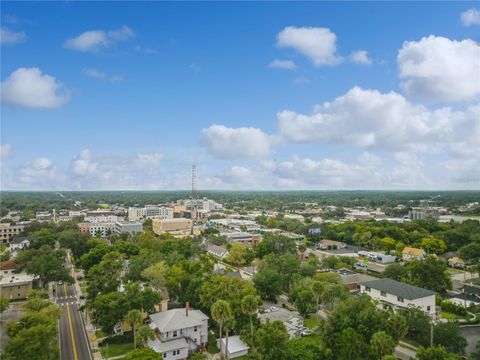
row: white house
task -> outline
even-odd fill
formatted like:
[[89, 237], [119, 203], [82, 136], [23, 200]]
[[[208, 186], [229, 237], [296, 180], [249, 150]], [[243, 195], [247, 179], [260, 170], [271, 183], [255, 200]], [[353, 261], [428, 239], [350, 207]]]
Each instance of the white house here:
[[299, 313], [290, 311], [286, 309], [273, 307], [266, 312], [258, 314], [259, 319], [262, 324], [268, 321], [281, 321], [284, 325], [290, 338], [296, 338], [301, 336], [301, 332], [305, 329], [304, 324], [304, 320]]
[[424, 250], [419, 248], [407, 247], [405, 247], [402, 252], [402, 257], [403, 261], [417, 260], [421, 260], [425, 258], [426, 254]]
[[15, 252], [17, 250], [21, 250], [29, 247], [32, 239], [37, 237], [16, 237], [14, 238], [13, 238], [9, 245], [9, 249], [11, 253]]
[[361, 293], [365, 293], [374, 299], [379, 301], [385, 303], [401, 308], [416, 307], [431, 315], [435, 315], [435, 292], [386, 278], [363, 282], [359, 284]]
[[227, 257], [229, 253], [226, 247], [222, 246], [212, 245], [208, 245], [206, 251], [207, 249], [207, 253], [208, 253], [215, 257], [219, 259], [223, 259]]
[[155, 330], [157, 336], [155, 340], [149, 340], [147, 345], [155, 351], [162, 354], [163, 358], [169, 360], [173, 360], [186, 359], [190, 353], [196, 351], [198, 348], [205, 349], [208, 339], [208, 316], [199, 310], [189, 309], [188, 303], [185, 308], [168, 310], [150, 315], [151, 322], [149, 326]]
[[[229, 336], [228, 341], [228, 346], [227, 350], [228, 356], [226, 358], [231, 359], [247, 355], [249, 350], [249, 346], [244, 343], [237, 334], [236, 336]], [[226, 338], [222, 338], [217, 340], [217, 345], [220, 349], [223, 354], [225, 353], [226, 345]]]

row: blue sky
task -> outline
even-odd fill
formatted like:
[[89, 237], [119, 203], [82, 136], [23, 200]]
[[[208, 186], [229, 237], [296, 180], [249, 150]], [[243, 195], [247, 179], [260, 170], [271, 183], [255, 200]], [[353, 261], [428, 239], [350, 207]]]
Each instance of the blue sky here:
[[2, 2], [1, 79], [2, 83], [1, 166], [2, 189], [87, 189], [188, 189], [191, 164], [197, 164], [199, 189], [480, 189], [480, 104], [480, 14], [475, 2], [381, 2], [269, 3], [49, 2]]

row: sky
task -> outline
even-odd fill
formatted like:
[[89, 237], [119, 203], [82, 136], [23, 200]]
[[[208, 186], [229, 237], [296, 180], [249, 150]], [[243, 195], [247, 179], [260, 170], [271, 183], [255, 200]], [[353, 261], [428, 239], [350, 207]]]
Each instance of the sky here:
[[429, 189], [480, 189], [480, 8], [477, 2], [382, 2], [181, 2], [1, 2], [1, 190], [167, 190], [188, 189], [191, 185], [191, 166], [196, 164], [198, 189], [223, 190], [377, 189], [400, 190]]

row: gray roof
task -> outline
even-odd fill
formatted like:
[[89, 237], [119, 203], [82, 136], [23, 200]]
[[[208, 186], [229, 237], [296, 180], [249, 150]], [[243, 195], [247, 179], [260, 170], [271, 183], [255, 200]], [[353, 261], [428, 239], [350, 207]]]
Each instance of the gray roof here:
[[[242, 351], [249, 350], [249, 346], [244, 343], [240, 338], [240, 336], [236, 335], [234, 336], [230, 336], [228, 342], [228, 350], [230, 354], [231, 354]], [[221, 347], [225, 347], [226, 342], [226, 338], [223, 338], [220, 340], [223, 346]]]
[[10, 242], [10, 244], [19, 244], [23, 242], [24, 241], [28, 241], [30, 242], [39, 238], [36, 236], [28, 236], [26, 237], [14, 237]]
[[184, 338], [178, 338], [180, 339], [168, 340], [170, 341], [161, 342], [157, 339], [153, 340], [153, 341], [149, 339], [147, 343], [150, 348], [159, 353], [162, 353], [179, 349], [187, 348], [188, 350], [188, 344]]
[[407, 299], [411, 300], [421, 298], [428, 296], [435, 295], [435, 292], [425, 289], [393, 280], [388, 278], [379, 279], [370, 281], [362, 282], [361, 285], [365, 286], [397, 296]]
[[190, 309], [188, 312], [188, 316], [186, 316], [186, 311], [185, 308], [173, 309], [163, 312], [156, 313], [149, 316], [151, 320], [156, 326], [160, 332], [163, 332], [181, 329], [197, 326], [201, 326], [204, 320], [208, 320], [208, 316], [199, 310], [194, 310]]

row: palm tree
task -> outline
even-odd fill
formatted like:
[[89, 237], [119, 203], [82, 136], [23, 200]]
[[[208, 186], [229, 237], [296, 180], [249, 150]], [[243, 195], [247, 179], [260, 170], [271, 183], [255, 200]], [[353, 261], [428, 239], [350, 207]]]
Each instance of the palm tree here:
[[259, 304], [260, 304], [260, 300], [258, 296], [252, 295], [246, 295], [242, 300], [241, 304], [241, 308], [243, 313], [249, 316], [250, 320], [251, 339], [252, 345], [252, 353], [254, 350], [254, 332], [253, 321], [252, 317], [257, 313]]
[[[218, 300], [211, 306], [211, 314], [213, 319], [218, 323], [220, 332], [220, 339], [222, 339], [222, 334], [223, 326], [226, 325], [228, 326], [228, 322], [232, 319], [233, 315], [230, 305], [227, 301], [223, 300]], [[226, 347], [225, 351], [226, 357], [228, 354], [228, 327], [226, 330]], [[221, 355], [222, 359], [223, 357], [222, 351]]]
[[138, 342], [140, 347], [146, 346], [145, 345], [149, 339], [154, 341], [155, 337], [155, 333], [153, 329], [151, 329], [148, 325], [144, 325], [140, 327], [139, 327], [137, 331]]
[[132, 326], [133, 333], [134, 339], [134, 350], [136, 347], [136, 326], [141, 324], [143, 319], [142, 313], [138, 310], [137, 309], [133, 309], [128, 312], [125, 317], [124, 320]]

